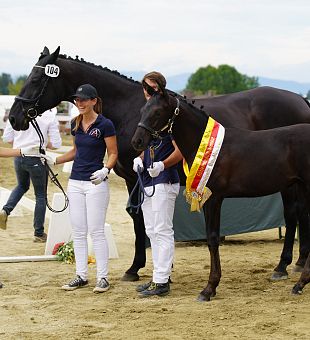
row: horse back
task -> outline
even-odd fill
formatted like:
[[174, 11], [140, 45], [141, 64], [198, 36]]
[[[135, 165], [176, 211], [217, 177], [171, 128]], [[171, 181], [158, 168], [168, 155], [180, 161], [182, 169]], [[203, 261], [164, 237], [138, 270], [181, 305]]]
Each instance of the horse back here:
[[219, 96], [195, 100], [194, 105], [198, 107], [204, 106], [204, 110], [225, 127], [234, 127], [255, 130], [273, 129], [277, 127], [303, 123], [310, 123], [310, 105], [299, 95], [289, 91], [268, 87], [258, 87], [258, 88], [226, 95]]
[[269, 130], [257, 131], [253, 131], [230, 128], [225, 129], [225, 136], [222, 147], [209, 181], [208, 186], [211, 190], [224, 197], [254, 197], [268, 195], [282, 190], [295, 182], [300, 181], [306, 183], [310, 183], [310, 152], [306, 151], [310, 149], [310, 125], [306, 124], [298, 124]]

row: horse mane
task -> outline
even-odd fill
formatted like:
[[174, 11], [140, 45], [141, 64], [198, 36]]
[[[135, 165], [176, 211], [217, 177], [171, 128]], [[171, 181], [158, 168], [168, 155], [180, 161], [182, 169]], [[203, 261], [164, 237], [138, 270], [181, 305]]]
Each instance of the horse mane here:
[[[97, 69], [114, 74], [116, 76], [129, 81], [136, 84], [140, 84], [141, 86], [141, 82], [133, 79], [122, 74], [116, 70], [112, 70], [107, 67], [104, 67], [100, 65], [97, 65], [91, 62], [86, 61], [82, 58], [79, 58], [79, 55], [74, 58], [65, 54], [59, 54], [58, 58], [76, 62], [82, 64], [84, 64]], [[177, 98], [197, 112], [203, 113], [204, 117], [207, 113], [201, 109], [204, 107], [201, 107], [200, 109], [196, 107], [191, 103], [183, 96], [171, 90], [167, 90], [169, 94]]]
[[203, 110], [203, 105], [199, 108], [193, 105], [195, 101], [196, 100], [192, 100], [191, 102], [186, 99], [187, 98], [174, 92], [169, 90], [168, 93], [179, 99], [182, 102], [191, 108], [191, 109], [199, 114], [205, 116], [203, 117], [210, 116], [210, 114]]
[[122, 74], [115, 70], [112, 70], [107, 67], [102, 67], [101, 65], [97, 65], [93, 63], [86, 61], [82, 58], [79, 58], [79, 56], [76, 56], [76, 58], [72, 58], [71, 56], [67, 56], [66, 54], [59, 54], [58, 58], [64, 59], [66, 60], [73, 61], [78, 63], [87, 65], [94, 68], [99, 69], [99, 70], [111, 73], [121, 78], [137, 84], [141, 84], [141, 82], [135, 80]]

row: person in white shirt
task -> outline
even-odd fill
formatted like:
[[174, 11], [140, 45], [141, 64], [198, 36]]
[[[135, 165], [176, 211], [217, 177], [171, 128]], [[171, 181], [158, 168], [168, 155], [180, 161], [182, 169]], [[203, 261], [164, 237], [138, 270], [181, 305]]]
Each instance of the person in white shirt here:
[[[46, 166], [42, 162], [40, 156], [28, 156], [24, 157], [15, 157], [14, 164], [17, 180], [17, 185], [13, 190], [8, 200], [0, 212], [0, 228], [6, 229], [7, 218], [20, 200], [30, 187], [30, 179], [33, 185], [36, 201], [34, 215], [34, 242], [46, 242], [47, 236], [44, 232], [44, 224], [46, 209], [46, 194], [47, 172]], [[60, 147], [62, 142], [58, 125], [59, 125], [54, 111], [48, 110], [41, 116], [36, 119], [44, 138], [44, 143], [43, 148], [55, 149]], [[14, 149], [22, 148], [26, 148], [31, 146], [40, 144], [39, 136], [31, 124], [27, 131], [15, 131], [9, 121], [5, 128], [2, 138], [4, 142], [12, 143]]]

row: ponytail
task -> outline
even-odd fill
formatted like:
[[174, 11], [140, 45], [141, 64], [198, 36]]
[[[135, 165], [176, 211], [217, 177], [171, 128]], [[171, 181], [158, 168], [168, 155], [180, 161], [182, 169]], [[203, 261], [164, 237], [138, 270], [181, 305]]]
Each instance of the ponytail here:
[[94, 107], [94, 111], [98, 114], [102, 114], [102, 99], [99, 97], [97, 97], [97, 101]]

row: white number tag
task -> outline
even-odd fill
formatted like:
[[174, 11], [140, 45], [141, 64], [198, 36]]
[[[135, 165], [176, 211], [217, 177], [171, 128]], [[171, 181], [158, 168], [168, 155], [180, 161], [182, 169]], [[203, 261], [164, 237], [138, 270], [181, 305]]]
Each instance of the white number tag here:
[[53, 64], [47, 64], [45, 67], [45, 74], [50, 77], [58, 77], [60, 72], [60, 70], [58, 66]]

